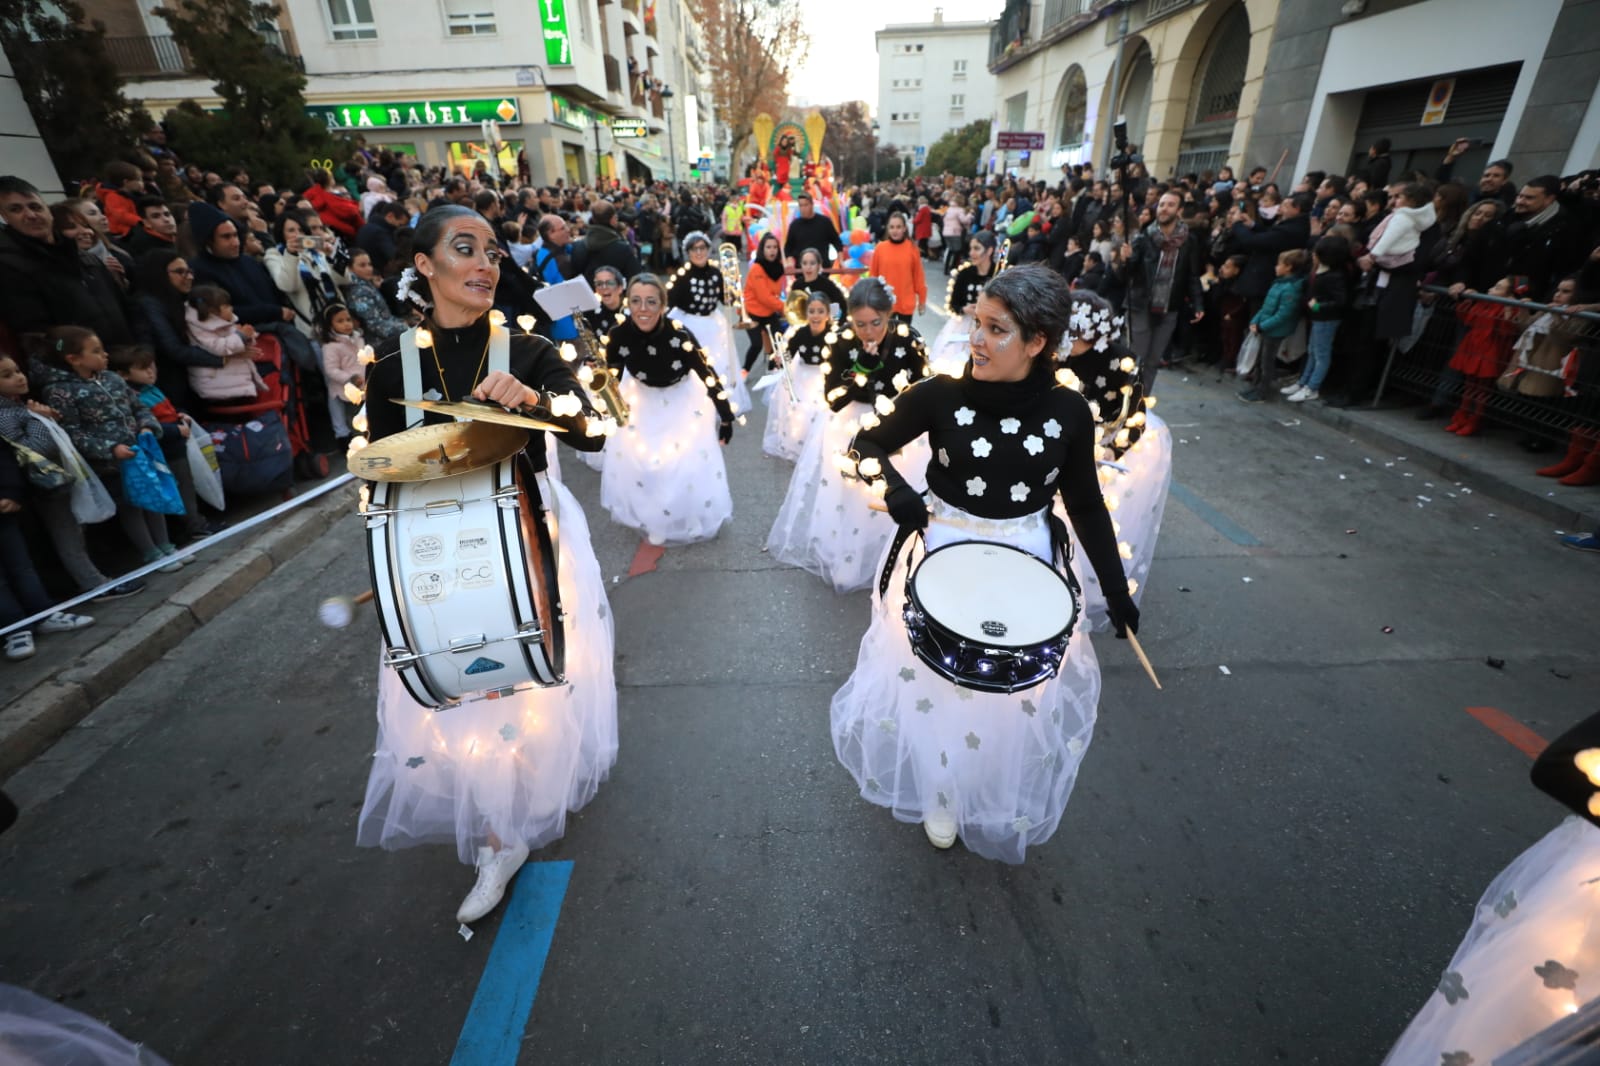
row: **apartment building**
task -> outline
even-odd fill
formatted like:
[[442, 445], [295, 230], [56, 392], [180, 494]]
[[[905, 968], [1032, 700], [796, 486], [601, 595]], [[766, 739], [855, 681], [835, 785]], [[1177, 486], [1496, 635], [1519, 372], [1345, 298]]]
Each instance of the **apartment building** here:
[[876, 112], [882, 143], [900, 148], [907, 167], [919, 165], [917, 155], [946, 133], [992, 115], [995, 81], [986, 70], [990, 22], [945, 22], [941, 9], [935, 9], [931, 23], [886, 26], [876, 33], [879, 79]]
[[[588, 182], [600, 177], [687, 179], [702, 144], [714, 143], [714, 124], [702, 38], [686, 0], [541, 0], [534, 4], [491, 0], [279, 0], [277, 16], [258, 29], [306, 71], [306, 109], [339, 133], [415, 155], [423, 163], [468, 171], [488, 153], [481, 123], [494, 119], [504, 143], [501, 165], [511, 166], [525, 148], [536, 181]], [[192, 73], [163, 20], [153, 12], [162, 0], [84, 0], [85, 15], [106, 24], [111, 59], [128, 81], [127, 91], [157, 114], [186, 98], [214, 105], [211, 87]]]

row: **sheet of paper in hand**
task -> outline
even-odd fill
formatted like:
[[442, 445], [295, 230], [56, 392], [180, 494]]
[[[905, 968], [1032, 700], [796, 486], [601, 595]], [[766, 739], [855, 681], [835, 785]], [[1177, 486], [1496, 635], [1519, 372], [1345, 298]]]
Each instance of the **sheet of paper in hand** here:
[[555, 321], [579, 312], [595, 310], [600, 306], [598, 298], [585, 278], [577, 277], [539, 290], [534, 295], [535, 302]]

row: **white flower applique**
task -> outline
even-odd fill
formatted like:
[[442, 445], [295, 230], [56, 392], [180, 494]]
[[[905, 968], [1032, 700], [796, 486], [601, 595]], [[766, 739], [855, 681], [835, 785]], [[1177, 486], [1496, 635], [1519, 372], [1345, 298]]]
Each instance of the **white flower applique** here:
[[942, 447], [938, 449], [938, 460], [942, 466], [947, 467], [950, 465], [949, 457], [946, 449]]
[[992, 449], [992, 444], [985, 438], [980, 437], [972, 441], [971, 448], [973, 455], [978, 458], [984, 458], [990, 456]]
[[1016, 434], [1021, 429], [1021, 424], [1020, 420], [1013, 418], [1007, 418], [1000, 421], [1000, 426], [1002, 433], [1009, 434]]
[[671, 370], [676, 371], [683, 369], [683, 364], [681, 360], [674, 360], [671, 365]]
[[1053, 418], [1043, 424], [1043, 430], [1046, 436], [1055, 439], [1060, 438], [1062, 431], [1062, 427], [1058, 421]]
[[972, 425], [975, 417], [975, 413], [972, 409], [965, 407], [960, 407], [954, 413], [955, 421], [960, 426], [968, 426]]
[[986, 489], [986, 482], [980, 477], [975, 477], [970, 479], [966, 483], [966, 488], [969, 495], [976, 497], [982, 496]]
[[1011, 486], [1010, 494], [1012, 501], [1021, 502], [1026, 500], [1029, 494], [1029, 488], [1027, 484], [1020, 481]]
[[1023, 444], [1026, 451], [1031, 455], [1037, 455], [1043, 450], [1044, 446], [1043, 440], [1036, 435], [1031, 434], [1025, 437]]

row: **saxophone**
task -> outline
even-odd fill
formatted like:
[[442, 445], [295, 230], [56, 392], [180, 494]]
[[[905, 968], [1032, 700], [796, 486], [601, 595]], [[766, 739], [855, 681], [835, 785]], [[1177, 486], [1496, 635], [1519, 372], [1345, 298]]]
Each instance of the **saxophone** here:
[[740, 320], [735, 328], [748, 329], [753, 327], [753, 323], [748, 320], [743, 310], [741, 265], [739, 250], [730, 243], [722, 243], [717, 250], [717, 260], [719, 269], [722, 275], [724, 288], [724, 302], [736, 310]]
[[618, 372], [610, 366], [605, 357], [603, 348], [580, 312], [572, 316], [578, 332], [578, 340], [582, 350], [582, 359], [591, 372], [588, 380], [584, 382], [603, 413], [615, 419], [619, 427], [628, 424], [630, 411], [620, 392]]

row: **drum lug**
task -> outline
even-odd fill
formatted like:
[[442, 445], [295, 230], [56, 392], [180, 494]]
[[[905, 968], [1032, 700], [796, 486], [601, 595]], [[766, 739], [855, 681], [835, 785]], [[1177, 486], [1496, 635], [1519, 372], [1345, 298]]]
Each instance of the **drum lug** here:
[[513, 639], [521, 643], [536, 642], [542, 642], [544, 635], [544, 630], [535, 622], [521, 626]]
[[462, 513], [464, 509], [462, 501], [457, 499], [428, 501], [422, 509], [426, 518], [443, 517]]
[[449, 650], [453, 653], [457, 653], [480, 650], [489, 644], [486, 634], [476, 634], [474, 635], [466, 635], [454, 638], [449, 641]]
[[404, 647], [394, 647], [386, 650], [383, 656], [384, 665], [393, 668], [407, 666], [418, 662], [423, 656], [413, 652]]

